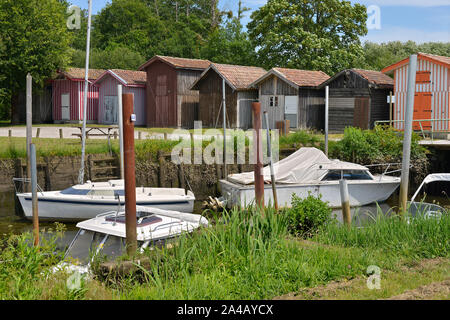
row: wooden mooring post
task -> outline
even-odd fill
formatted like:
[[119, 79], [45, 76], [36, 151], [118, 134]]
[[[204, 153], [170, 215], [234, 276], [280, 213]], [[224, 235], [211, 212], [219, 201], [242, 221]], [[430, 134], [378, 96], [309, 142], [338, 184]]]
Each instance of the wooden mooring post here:
[[253, 120], [254, 140], [253, 142], [256, 159], [254, 169], [255, 203], [259, 209], [264, 209], [264, 181], [263, 172], [262, 147], [261, 130], [262, 126], [261, 111], [261, 104], [258, 102], [252, 102]]
[[122, 94], [123, 108], [124, 158], [125, 190], [125, 211], [126, 233], [126, 241], [127, 253], [130, 255], [135, 255], [137, 248], [137, 232], [136, 209], [136, 190], [135, 167], [135, 155], [134, 132], [134, 126], [135, 116], [133, 113], [134, 98], [133, 94], [127, 93]]
[[350, 230], [351, 226], [351, 215], [349, 199], [348, 185], [346, 180], [342, 179], [339, 181], [340, 189], [341, 201], [344, 225], [346, 225]]
[[39, 246], [39, 222], [38, 209], [37, 186], [37, 170], [36, 155], [36, 151], [35, 144], [30, 144], [30, 161], [31, 169], [30, 167], [31, 175], [31, 181], [32, 203], [32, 214], [33, 226], [34, 242], [34, 246]]

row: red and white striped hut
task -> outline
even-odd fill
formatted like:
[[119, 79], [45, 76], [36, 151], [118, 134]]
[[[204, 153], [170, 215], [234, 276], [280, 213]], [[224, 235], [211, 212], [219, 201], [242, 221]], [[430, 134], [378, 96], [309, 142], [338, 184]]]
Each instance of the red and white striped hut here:
[[[84, 86], [85, 69], [75, 68], [70, 68], [66, 71], [58, 71], [55, 79], [52, 79], [52, 85], [53, 123], [81, 123], [83, 120]], [[97, 122], [98, 116], [98, 88], [92, 85], [92, 81], [95, 81], [105, 70], [93, 69], [89, 69], [89, 79], [87, 107], [87, 123], [93, 123]]]
[[113, 69], [105, 71], [93, 84], [98, 88], [99, 94], [99, 105], [98, 122], [102, 124], [117, 124], [117, 112], [118, 108], [117, 87], [120, 83], [123, 86], [122, 93], [132, 93], [134, 96], [134, 112], [136, 115], [136, 121], [135, 125], [146, 125], [146, 115], [145, 111], [146, 103], [146, 92], [145, 92], [147, 76], [146, 72], [128, 70]]
[[[440, 56], [420, 52], [417, 54], [416, 91], [414, 105], [414, 120], [426, 120], [419, 122], [413, 122], [413, 129], [416, 130], [432, 131], [436, 132], [441, 131], [450, 131], [450, 102], [449, 90], [450, 86], [450, 57]], [[409, 57], [383, 69], [382, 72], [388, 74], [394, 73], [394, 86], [395, 102], [393, 112], [393, 120], [404, 120], [405, 116], [407, 81], [409, 61]], [[394, 127], [403, 131], [404, 127], [404, 122], [396, 122]]]

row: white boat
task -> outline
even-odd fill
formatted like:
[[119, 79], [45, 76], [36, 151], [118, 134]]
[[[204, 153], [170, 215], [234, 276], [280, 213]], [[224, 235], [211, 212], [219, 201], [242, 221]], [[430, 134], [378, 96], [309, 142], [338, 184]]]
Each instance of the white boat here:
[[[328, 202], [329, 207], [336, 208], [341, 207], [339, 180], [343, 179], [347, 180], [350, 200], [350, 206], [361, 206], [376, 202], [382, 202], [388, 199], [391, 194], [400, 186], [400, 178], [387, 175], [372, 175], [367, 167], [352, 163], [329, 159], [323, 152], [315, 148], [301, 148], [290, 156], [274, 164], [278, 205], [282, 207], [290, 207], [293, 194], [305, 199], [310, 194], [316, 197], [320, 195], [322, 200]], [[220, 180], [220, 186], [228, 207], [238, 206], [245, 207], [255, 203], [254, 176], [253, 172], [229, 175], [227, 180]], [[264, 199], [265, 205], [273, 204], [273, 197], [271, 183], [270, 169], [269, 166], [263, 168], [264, 182]]]
[[[66, 268], [72, 271], [76, 271], [82, 274], [89, 272], [90, 265], [95, 256], [99, 254], [105, 256], [107, 260], [112, 260], [125, 254], [125, 241], [126, 237], [125, 214], [124, 212], [113, 211], [101, 214], [94, 218], [77, 223], [78, 232], [67, 249], [63, 262], [56, 266], [54, 270]], [[202, 226], [208, 227], [208, 220], [200, 215], [136, 206], [138, 248], [141, 252], [146, 248], [150, 248], [153, 246], [163, 246], [170, 240], [180, 236], [184, 233], [189, 233], [197, 229]]]
[[[124, 186], [124, 180], [112, 180], [105, 182], [87, 182], [83, 184], [76, 185], [61, 191], [40, 191], [37, 193], [38, 199], [38, 212], [40, 220], [57, 221], [76, 221], [89, 219], [94, 217], [101, 213], [116, 210], [120, 206], [125, 205]], [[195, 197], [193, 193], [180, 188], [160, 188], [138, 187], [136, 190], [136, 205], [184, 212], [193, 212]], [[31, 193], [17, 193], [17, 196], [22, 206], [24, 212], [25, 218], [32, 219], [32, 198]]]

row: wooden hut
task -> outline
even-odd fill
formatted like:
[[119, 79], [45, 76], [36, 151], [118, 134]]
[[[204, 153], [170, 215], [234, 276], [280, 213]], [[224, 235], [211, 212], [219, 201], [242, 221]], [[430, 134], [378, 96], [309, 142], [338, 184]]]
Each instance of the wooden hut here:
[[199, 91], [200, 98], [198, 119], [202, 121], [202, 126], [214, 128], [223, 126], [222, 106], [223, 100], [223, 81], [225, 81], [225, 98], [228, 127], [246, 129], [252, 127], [252, 118], [251, 103], [258, 100], [258, 91], [253, 88], [248, 88], [251, 83], [266, 73], [264, 69], [257, 67], [239, 66], [235, 65], [217, 64], [213, 63], [203, 72], [201, 76], [193, 85], [190, 89]]
[[342, 133], [346, 127], [351, 126], [366, 129], [373, 129], [375, 121], [384, 120], [389, 120], [389, 110], [388, 97], [393, 88], [393, 79], [379, 71], [364, 70], [358, 69], [347, 69], [338, 73], [328, 80], [321, 84], [320, 88], [323, 89], [329, 85], [329, 133]]
[[330, 77], [325, 72], [282, 68], [273, 68], [251, 84], [251, 87], [258, 88], [259, 94], [259, 98], [263, 111], [268, 111], [270, 128], [275, 129], [277, 121], [290, 120], [290, 127], [293, 128], [305, 129], [309, 128], [318, 129], [323, 129], [324, 125], [324, 91], [316, 88]]
[[[83, 119], [84, 90], [85, 86], [84, 80], [85, 74], [85, 69], [75, 68], [70, 68], [66, 71], [58, 71], [56, 78], [52, 80], [52, 85], [53, 121], [55, 123], [62, 123], [66, 122], [71, 123], [81, 123]], [[94, 69], [89, 69], [89, 73], [88, 77], [90, 82], [88, 86], [87, 115], [87, 123], [95, 123], [98, 119], [98, 88], [91, 83], [104, 73], [104, 70]]]
[[[434, 131], [435, 132], [440, 131], [449, 132], [450, 130], [450, 95], [450, 57], [433, 55], [419, 52], [417, 55], [417, 64], [415, 96], [413, 119], [418, 120], [430, 120], [428, 121], [413, 122], [413, 126], [414, 130]], [[407, 58], [383, 69], [383, 73], [394, 75], [394, 86], [395, 102], [394, 106], [393, 119], [402, 121], [393, 123], [396, 129], [404, 130], [404, 125], [403, 121], [405, 116], [407, 81], [409, 58]]]
[[120, 83], [123, 86], [122, 93], [132, 93], [134, 96], [134, 112], [136, 115], [136, 120], [135, 125], [140, 126], [146, 125], [145, 98], [146, 79], [147, 75], [146, 72], [126, 70], [112, 69], [104, 72], [93, 84], [98, 87], [99, 93], [99, 107], [98, 122], [102, 124], [117, 124], [118, 118], [118, 106], [117, 87]]
[[198, 79], [203, 71], [209, 66], [210, 62], [206, 60], [190, 59], [161, 56], [155, 56], [138, 69], [147, 73], [146, 99], [147, 123], [147, 127], [175, 127], [192, 128], [197, 117], [199, 99], [197, 91], [190, 90], [191, 85]]

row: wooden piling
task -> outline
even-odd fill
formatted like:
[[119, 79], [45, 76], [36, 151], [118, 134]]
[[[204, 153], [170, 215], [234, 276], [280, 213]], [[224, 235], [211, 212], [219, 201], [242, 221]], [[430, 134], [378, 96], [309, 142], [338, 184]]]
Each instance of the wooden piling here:
[[262, 129], [261, 108], [261, 104], [258, 102], [252, 102], [253, 122], [254, 138], [253, 142], [256, 158], [256, 162], [254, 168], [255, 192], [255, 203], [260, 209], [264, 209], [264, 179], [262, 169], [263, 169], [262, 150], [261, 127]]
[[125, 207], [126, 241], [127, 253], [130, 255], [135, 255], [137, 248], [137, 231], [136, 208], [136, 190], [135, 167], [134, 123], [132, 120], [134, 101], [134, 94], [127, 93], [122, 94], [123, 108], [124, 158], [125, 190]]
[[36, 138], [39, 138], [40, 136], [40, 129], [42, 128], [37, 128]]
[[63, 129], [61, 128], [60, 127], [59, 132], [60, 139], [61, 139], [65, 138], [63, 136]]
[[341, 179], [339, 183], [340, 189], [341, 201], [343, 217], [343, 221], [346, 226], [350, 229], [351, 227], [351, 215], [349, 199], [348, 185], [346, 180], [342, 179]]
[[32, 214], [33, 226], [34, 242], [34, 246], [39, 246], [39, 222], [38, 209], [37, 186], [37, 173], [36, 152], [35, 145], [31, 143], [30, 147], [30, 151], [31, 179], [32, 205]]

